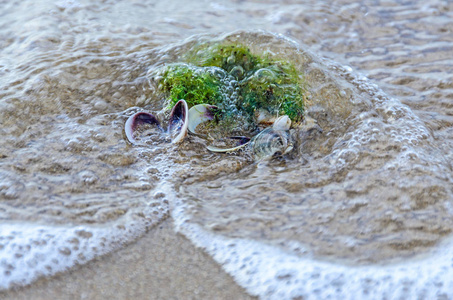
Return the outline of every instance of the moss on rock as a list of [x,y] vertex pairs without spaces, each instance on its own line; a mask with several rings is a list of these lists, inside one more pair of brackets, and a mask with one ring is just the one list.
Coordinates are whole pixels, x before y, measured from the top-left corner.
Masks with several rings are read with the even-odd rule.
[[173,105],[180,99],[185,99],[190,106],[202,103],[214,104],[220,107],[225,117],[233,114],[229,111],[234,106],[234,110],[247,115],[249,120],[253,120],[255,112],[259,109],[263,109],[274,115],[286,114],[294,121],[299,121],[303,118],[304,110],[304,97],[305,85],[302,77],[298,73],[295,67],[290,62],[276,59],[267,55],[255,55],[246,46],[233,44],[203,44],[188,52],[184,58],[186,63],[172,64],[166,65],[161,72],[162,80],[159,86],[162,92],[167,93],[169,98],[169,106]]

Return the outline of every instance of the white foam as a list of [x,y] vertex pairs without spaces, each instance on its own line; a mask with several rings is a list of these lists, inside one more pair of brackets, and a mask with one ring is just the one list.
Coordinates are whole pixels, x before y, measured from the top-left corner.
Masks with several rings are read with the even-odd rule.
[[31,223],[4,223],[0,225],[0,291],[16,286],[28,285],[38,278],[44,276],[50,276],[70,268],[76,265],[84,264],[95,258],[120,248],[136,239],[145,233],[147,229],[153,226],[162,220],[168,212],[168,206],[165,201],[162,205],[145,208],[141,211],[147,214],[145,218],[136,218],[132,215],[127,215],[121,219],[114,222],[96,226],[83,225],[77,226],[50,226]]
[[31,224],[2,224],[0,230],[0,290],[8,288],[13,285],[27,285],[40,276],[48,276],[67,269],[77,264],[81,264],[91,260],[95,257],[104,254],[117,248],[131,239],[136,238],[143,233],[144,229],[139,230],[126,226],[121,231],[108,228],[92,228],[88,226],[65,227],[43,226],[38,226]]
[[183,216],[182,206],[174,212],[176,230],[186,235],[195,245],[204,249],[243,287],[252,295],[265,299],[291,299],[299,297],[306,299],[431,299],[453,297],[453,244],[444,247],[435,254],[428,258],[392,265],[375,265],[354,267],[314,260],[287,253],[276,247],[252,240],[227,238],[204,230],[201,226],[188,223]]

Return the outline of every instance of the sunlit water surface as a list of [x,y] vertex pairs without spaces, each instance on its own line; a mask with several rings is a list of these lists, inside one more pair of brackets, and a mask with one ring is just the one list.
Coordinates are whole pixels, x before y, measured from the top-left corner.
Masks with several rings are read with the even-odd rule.
[[[376,1],[372,3],[348,1],[259,2],[180,2],[106,1],[95,5],[88,1],[4,1],[0,3],[0,132],[0,289],[29,283],[41,276],[51,275],[123,246],[140,236],[171,214],[178,230],[214,257],[250,294],[275,299],[293,298],[356,297],[453,297],[453,247],[449,242],[453,226],[453,183],[452,176],[453,116],[453,6],[446,1]],[[295,64],[308,83],[307,115],[316,120],[323,132],[295,130],[296,150],[280,159],[254,162],[247,153],[215,154],[206,151],[207,140],[190,135],[182,144],[129,145],[122,130],[127,117],[138,111],[160,112],[164,103],[150,74],[165,63],[176,62],[197,44],[217,41],[230,41],[248,45],[253,53],[268,51]]]

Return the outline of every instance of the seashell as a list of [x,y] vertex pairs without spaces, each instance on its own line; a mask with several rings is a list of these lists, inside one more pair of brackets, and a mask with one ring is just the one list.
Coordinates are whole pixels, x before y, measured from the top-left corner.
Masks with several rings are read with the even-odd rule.
[[258,109],[257,111],[256,109],[255,115],[256,123],[262,125],[269,126],[273,124],[277,118],[274,116],[266,110],[264,109]]
[[290,135],[288,130],[279,130],[272,127],[268,127],[262,131],[251,140],[250,145],[251,150],[256,160],[260,160],[272,157],[284,155],[293,149],[293,145],[290,141]]
[[250,138],[241,136],[237,136],[239,137],[228,137],[231,139],[235,139],[239,140],[239,145],[236,146],[231,148],[221,148],[213,146],[208,146],[207,149],[212,152],[224,153],[228,152],[232,152],[240,149],[248,145],[250,141]]
[[274,122],[272,126],[273,129],[276,130],[281,130],[285,131],[290,129],[291,125],[291,121],[289,117],[287,115],[283,115],[283,116],[278,117]]
[[172,143],[180,143],[184,138],[187,134],[189,119],[188,106],[186,101],[181,99],[176,104],[171,111],[170,116],[168,127],[168,132],[172,139]]
[[138,112],[128,118],[125,124],[125,132],[126,136],[130,143],[135,144],[136,142],[134,133],[138,127],[144,124],[156,125],[156,127],[163,131],[163,129],[160,124],[159,120],[153,115],[149,113],[143,112]]
[[214,114],[218,107],[214,105],[204,104],[200,104],[194,106],[190,109],[188,114],[189,116],[188,126],[188,130],[192,133],[196,134],[196,127],[200,124],[207,121],[215,119],[214,118]]
[[[187,134],[188,120],[188,108],[187,104],[185,100],[179,100],[173,108],[170,114],[169,122],[168,127],[168,133],[172,139],[172,143],[178,143],[182,141]],[[135,138],[135,132],[140,125],[146,124],[155,125],[160,131],[164,132],[164,131],[158,119],[153,115],[149,113],[145,112],[138,112],[128,118],[125,124],[125,128],[124,128],[126,136],[130,143],[135,144],[138,142]]]
[[243,137],[230,137],[232,138],[241,139],[239,146],[228,148],[220,148],[213,146],[208,146],[207,149],[213,152],[230,152],[235,151],[244,147],[249,146],[256,160],[260,160],[271,157],[280,156],[290,152],[293,148],[290,138],[289,130],[291,126],[291,119],[285,115],[276,119],[271,127],[268,127],[251,139]]
[[277,126],[276,129],[283,130],[289,130],[291,126],[291,119],[286,115],[285,115],[278,117],[278,118],[271,114],[267,111],[263,109],[260,109],[255,112],[255,115],[256,123],[260,125],[271,126],[269,125],[276,126]]

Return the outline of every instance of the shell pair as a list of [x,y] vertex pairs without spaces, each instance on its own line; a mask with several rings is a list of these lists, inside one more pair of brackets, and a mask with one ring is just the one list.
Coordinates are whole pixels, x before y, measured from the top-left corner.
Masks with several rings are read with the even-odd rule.
[[[188,131],[195,133],[195,128],[202,123],[214,119],[214,113],[217,108],[216,106],[207,104],[201,104],[193,106],[189,111],[186,100],[179,100],[171,110],[168,124],[167,133],[171,138],[174,144],[179,143],[184,139]],[[128,118],[125,124],[125,134],[130,143],[135,144],[137,143],[135,133],[140,126],[147,124],[157,127],[161,132],[165,132],[159,120],[153,114],[145,112],[138,112]]]
[[[172,139],[172,143],[180,143],[184,138],[187,135],[188,121],[189,116],[188,111],[188,106],[185,100],[179,100],[173,108],[170,114],[168,125],[167,132]],[[126,136],[130,143],[136,144],[137,142],[135,135],[137,128],[145,124],[156,126],[160,131],[165,132],[160,122],[153,114],[145,112],[139,112],[129,117],[125,124],[125,132]]]

